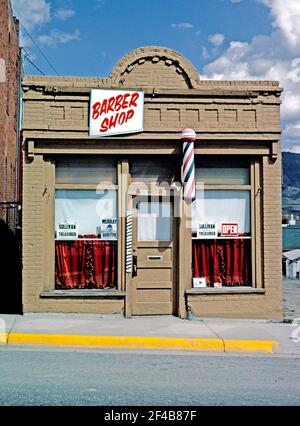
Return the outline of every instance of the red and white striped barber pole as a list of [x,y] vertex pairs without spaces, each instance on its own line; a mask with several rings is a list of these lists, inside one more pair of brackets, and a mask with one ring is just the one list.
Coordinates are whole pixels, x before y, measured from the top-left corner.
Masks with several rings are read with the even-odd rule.
[[183,143],[183,180],[182,178],[184,189],[183,187],[184,193],[184,201],[191,202],[195,200],[195,176],[194,153],[194,142],[196,139],[196,135],[195,130],[188,128],[182,130],[181,139]]

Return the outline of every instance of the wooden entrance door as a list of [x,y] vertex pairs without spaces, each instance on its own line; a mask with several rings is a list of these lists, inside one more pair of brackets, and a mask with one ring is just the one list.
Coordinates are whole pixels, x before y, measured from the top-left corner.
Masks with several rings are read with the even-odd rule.
[[175,254],[174,239],[173,206],[171,200],[160,197],[153,200],[149,197],[140,200],[135,207],[133,225],[133,267],[132,290],[132,315],[170,315],[174,313],[174,293],[175,276],[173,267]]

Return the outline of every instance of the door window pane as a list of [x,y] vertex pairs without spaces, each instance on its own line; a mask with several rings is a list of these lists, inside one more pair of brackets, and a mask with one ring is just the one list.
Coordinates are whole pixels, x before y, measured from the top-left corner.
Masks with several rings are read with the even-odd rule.
[[165,160],[157,159],[149,159],[147,160],[139,158],[130,160],[130,168],[131,178],[133,183],[139,182],[150,183],[152,182],[157,183],[167,183],[171,184],[176,178],[177,173],[180,168],[177,162],[177,158],[172,158],[172,161],[168,163],[167,168],[166,165]]
[[137,210],[137,225],[138,241],[153,241],[157,240],[162,241],[170,241],[172,237],[171,236],[171,202],[157,202],[153,201],[149,202],[143,201],[139,203]]

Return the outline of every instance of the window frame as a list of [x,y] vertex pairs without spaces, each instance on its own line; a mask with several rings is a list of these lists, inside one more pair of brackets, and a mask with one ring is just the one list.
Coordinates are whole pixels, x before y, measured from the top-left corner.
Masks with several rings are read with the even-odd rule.
[[[52,212],[53,218],[51,222],[53,239],[53,244],[55,247],[55,194],[56,190],[107,190],[115,190],[117,193],[117,245],[117,279],[115,288],[110,291],[124,291],[125,285],[122,270],[123,265],[122,256],[123,236],[123,232],[122,232],[124,225],[123,223],[124,219],[122,215],[122,202],[123,204],[122,195],[122,171],[123,167],[122,165],[123,161],[116,157],[116,166],[115,170],[116,176],[116,184],[111,183],[87,184],[74,183],[72,184],[56,183],[56,171],[57,159],[54,157],[51,161],[54,167],[53,203],[53,207]],[[54,257],[53,266],[54,270],[53,277],[51,284],[51,290],[55,290],[55,252]],[[99,291],[105,293],[107,289],[99,289]],[[72,157],[70,155],[70,161],[72,161]],[[87,289],[83,291],[90,291]],[[98,241],[95,238],[94,241]]]
[[[218,184],[202,183],[196,181],[196,189],[211,190],[235,190],[250,191],[250,236],[233,237],[240,239],[251,239],[251,266],[252,282],[251,286],[243,286],[247,288],[256,288],[260,289],[263,288],[262,254],[262,240],[261,236],[262,232],[262,200],[261,169],[261,162],[257,159],[245,161],[245,163],[249,168],[249,184],[242,185],[226,184]],[[218,237],[218,239],[228,239],[228,237]],[[191,236],[192,240],[197,240],[197,237]],[[231,163],[231,167],[234,167],[234,163]]]

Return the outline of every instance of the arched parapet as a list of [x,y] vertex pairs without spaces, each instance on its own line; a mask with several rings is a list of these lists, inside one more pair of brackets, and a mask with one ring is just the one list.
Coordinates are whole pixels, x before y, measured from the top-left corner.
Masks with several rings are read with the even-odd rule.
[[120,85],[126,87],[134,86],[144,88],[162,88],[171,89],[175,88],[179,89],[196,88],[200,81],[198,73],[191,63],[180,54],[173,50],[162,47],[149,46],[135,49],[122,57],[114,67],[110,77],[114,82],[114,84]]

